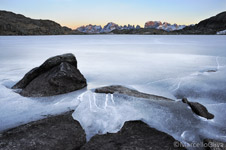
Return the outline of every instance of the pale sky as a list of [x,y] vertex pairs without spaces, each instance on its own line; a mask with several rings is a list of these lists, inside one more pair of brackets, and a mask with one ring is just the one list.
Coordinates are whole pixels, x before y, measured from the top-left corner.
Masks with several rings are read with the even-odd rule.
[[127,25],[127,24],[144,26],[145,22],[150,21],[158,21],[188,25],[197,23],[202,20],[208,18],[226,10],[226,0],[0,0],[0,10],[6,10],[25,15],[25,16],[36,19],[47,19],[55,21],[63,26],[67,26],[74,29],[82,25],[92,24],[95,25],[100,25],[104,26],[109,22],[113,22],[122,25]]

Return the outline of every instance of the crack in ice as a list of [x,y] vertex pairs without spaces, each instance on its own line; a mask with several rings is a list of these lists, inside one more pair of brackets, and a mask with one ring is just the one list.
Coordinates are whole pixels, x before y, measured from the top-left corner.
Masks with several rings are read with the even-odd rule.
[[146,85],[152,84],[158,82],[160,82],[174,79],[176,78],[166,78],[164,79],[158,80],[146,83],[148,84]]
[[179,89],[182,82],[181,79],[178,83],[176,88],[171,91],[175,91]]

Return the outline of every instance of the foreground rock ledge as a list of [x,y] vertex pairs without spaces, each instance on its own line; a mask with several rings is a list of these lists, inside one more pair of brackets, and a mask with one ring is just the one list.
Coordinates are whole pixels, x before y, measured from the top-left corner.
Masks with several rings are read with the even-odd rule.
[[0,136],[0,150],[75,150],[79,148],[86,143],[86,139],[84,131],[77,120],[76,122],[72,117],[72,111],[69,112],[56,116],[52,116],[48,118],[33,122],[15,128],[5,132]]
[[110,133],[103,135],[97,135],[93,137],[90,141],[81,148],[81,150],[150,150],[177,150],[184,149],[186,148],[179,147],[175,147],[173,142],[177,142],[174,138],[167,134],[159,131],[153,128],[151,128],[146,124],[141,121],[129,121],[124,124],[124,125],[120,131],[116,133]]
[[113,94],[117,94],[115,93],[122,94],[135,97],[148,99],[153,100],[161,100],[174,101],[174,100],[161,96],[154,95],[140,92],[136,90],[130,89],[126,87],[119,85],[110,85],[112,86],[107,86],[95,89],[95,93],[102,93],[109,94],[107,93]]
[[77,68],[77,63],[76,59],[74,55],[70,53],[66,54],[65,54],[49,58],[40,66],[33,69],[26,74],[17,84],[12,87],[14,89],[23,89],[20,93],[21,95],[29,97],[35,97],[50,96],[67,93],[70,92],[81,89],[87,86],[86,80],[84,77]]
[[113,150],[136,149],[143,150],[150,149],[154,150],[167,149],[174,150],[185,149],[183,148],[174,146],[174,142],[178,142],[174,138],[167,134],[150,127],[146,124],[141,121],[130,121],[126,122],[122,128],[118,133],[101,135],[97,135],[92,138],[88,143],[86,143],[85,132],[77,121],[73,120],[72,115],[72,111],[60,115],[54,116],[44,119],[26,124],[7,131],[0,135],[0,150],[80,150],[78,149],[87,150]]
[[[113,94],[117,94],[115,93],[122,94],[135,97],[148,99],[153,100],[165,100],[169,102],[175,101],[174,100],[161,96],[144,93],[140,92],[136,90],[130,89],[126,87],[119,85],[110,85],[112,86],[108,86],[97,88],[94,92],[98,93],[102,93],[109,94],[107,93]],[[192,112],[198,115],[207,119],[213,119],[214,117],[214,115],[208,112],[207,108],[201,104],[197,102],[189,102],[187,98],[183,98],[182,101],[184,103],[185,103],[191,108]]]

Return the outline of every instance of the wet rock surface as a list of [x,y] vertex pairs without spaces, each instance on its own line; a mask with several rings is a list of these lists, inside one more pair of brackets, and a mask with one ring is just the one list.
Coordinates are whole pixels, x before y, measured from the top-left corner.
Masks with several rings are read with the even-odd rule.
[[17,84],[12,87],[14,89],[23,89],[20,93],[21,95],[29,97],[33,97],[50,96],[66,93],[81,89],[87,86],[86,80],[79,70],[77,68],[77,63],[76,59],[74,55],[69,53],[70,54],[65,54],[49,58],[39,67],[37,67],[28,72]]
[[188,98],[184,98],[183,97],[182,102],[188,104],[194,113],[207,119],[213,119],[214,117],[214,115],[208,112],[207,108],[201,104],[197,102],[190,102],[186,99]]
[[130,89],[126,87],[119,85],[110,85],[112,86],[107,86],[95,89],[95,92],[98,93],[104,93],[109,94],[107,93],[113,94],[115,93],[122,94],[135,97],[148,99],[153,100],[160,100],[175,101],[173,100],[165,97],[149,94],[140,92],[136,90]]
[[165,133],[159,131],[153,128],[151,128],[146,124],[141,121],[129,121],[124,123],[124,125],[120,131],[116,133],[110,133],[103,135],[97,135],[93,137],[90,141],[81,148],[81,150],[110,150],[108,149],[115,150],[146,150],[150,149],[155,150],[159,150],[163,149],[165,150],[169,149],[173,150],[173,149],[177,150],[181,149],[185,149],[186,148],[176,147],[174,145],[175,139],[169,135]]
[[15,128],[7,131],[3,133],[0,137],[0,150],[74,150],[78,149],[85,144],[86,140],[85,133],[79,123],[72,118],[72,111],[60,115],[48,117],[48,118],[33,122]]

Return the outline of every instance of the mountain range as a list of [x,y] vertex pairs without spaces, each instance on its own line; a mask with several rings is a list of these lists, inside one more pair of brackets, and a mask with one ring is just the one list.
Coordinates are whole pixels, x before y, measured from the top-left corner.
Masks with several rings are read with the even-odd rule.
[[[140,29],[142,28],[138,25],[133,25],[127,24],[129,25],[119,26],[118,24],[111,22],[110,22],[102,28],[100,25],[92,25],[90,24],[86,26],[82,26],[76,29],[77,31],[85,33],[109,33],[113,31],[114,30],[131,30]],[[182,29],[186,27],[185,25],[170,24],[170,23],[158,21],[148,21],[147,23],[146,21],[144,28],[157,29],[161,29],[167,31],[181,30]]]
[[186,25],[183,25],[171,24],[167,22],[163,22],[163,23],[160,21],[150,21],[146,22],[144,27],[147,28],[161,29],[167,31],[181,30],[182,29],[186,27]]
[[183,25],[171,24],[166,22],[156,21],[149,21],[145,23],[144,28],[142,28],[138,25],[127,25],[121,26],[115,23],[110,22],[103,27],[96,25],[91,25],[82,26],[74,30],[67,27],[63,27],[59,24],[55,22],[50,20],[32,19],[24,16],[20,14],[16,14],[12,12],[6,11],[0,11],[0,35],[53,35],[76,34],[226,34],[226,11],[219,14],[213,17],[201,21],[197,24],[188,26]]
[[133,25],[128,24],[128,27],[127,25],[121,26],[118,25],[118,24],[111,22],[110,22],[102,28],[102,26],[92,25],[90,24],[86,26],[82,26],[76,29],[77,30],[84,33],[108,33],[114,30],[126,30],[138,29],[142,28],[138,25],[136,27]]

